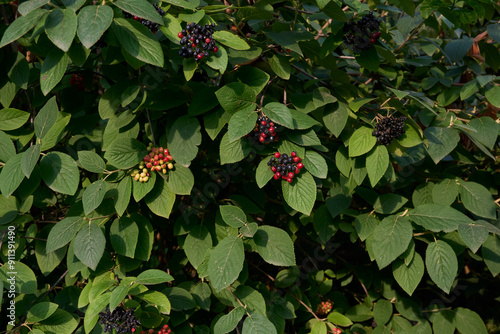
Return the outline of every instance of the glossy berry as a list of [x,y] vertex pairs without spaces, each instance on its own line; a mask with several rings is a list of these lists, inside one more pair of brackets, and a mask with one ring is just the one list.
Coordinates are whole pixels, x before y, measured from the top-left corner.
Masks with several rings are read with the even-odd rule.
[[278,128],[272,123],[268,117],[264,116],[260,116],[257,121],[252,132],[246,135],[245,137],[252,141],[257,141],[263,144],[267,144],[275,142],[279,139],[276,132]]
[[304,167],[303,163],[298,163],[297,166],[297,168],[302,169]]
[[[122,11],[126,19],[132,19],[139,22],[145,26],[152,32],[155,34],[158,30],[159,25],[156,23],[141,18],[130,14],[124,11]],[[165,14],[165,11],[156,4],[153,4],[153,5],[157,12],[158,13],[162,16]],[[181,38],[184,36],[179,36],[183,34],[182,33],[178,33],[179,38]]]
[[375,126],[375,130],[372,132],[372,136],[377,137],[377,143],[388,146],[391,143],[393,139],[400,137],[401,135],[405,133],[404,124],[407,118],[404,116],[397,118],[391,116],[380,118]]
[[126,310],[121,307],[117,307],[112,312],[108,309],[107,311],[99,313],[100,323],[104,325],[104,332],[111,332],[114,330],[117,334],[128,333],[133,333],[136,331],[136,327],[140,325],[140,321],[135,316],[134,311],[134,307]]
[[368,12],[370,13],[366,15],[357,22],[349,22],[344,25],[343,30],[344,33],[343,40],[347,47],[349,47],[355,53],[360,53],[367,50],[371,48],[372,46],[380,36],[381,34],[379,30],[380,28],[380,20],[374,17],[373,12]]
[[194,57],[195,61],[199,61],[205,57],[209,57],[209,52],[217,52],[218,50],[212,37],[213,31],[215,24],[206,24],[202,26],[198,24],[193,23],[186,25],[186,29],[181,31],[178,35],[180,39],[181,48],[178,54],[185,58],[189,58]]
[[183,38],[184,36],[181,31],[180,33],[179,31],[178,36],[179,38]]
[[276,180],[281,179],[285,180],[290,183],[293,182],[294,176],[300,173],[301,168],[303,168],[303,163],[297,163],[293,160],[300,157],[297,156],[296,152],[292,152],[289,157],[289,155],[285,153],[282,154],[277,151],[270,159],[267,163],[268,166],[270,166],[271,170],[274,174],[273,178]]

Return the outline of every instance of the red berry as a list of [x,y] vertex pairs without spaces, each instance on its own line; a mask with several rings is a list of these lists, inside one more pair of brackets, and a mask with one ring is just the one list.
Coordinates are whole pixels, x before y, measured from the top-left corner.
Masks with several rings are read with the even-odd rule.
[[272,172],[276,172],[277,170],[278,169],[274,166],[271,167]]
[[134,328],[132,328],[131,331],[133,333],[137,330]]
[[293,159],[293,161],[297,163],[298,161],[299,163],[299,157],[296,157],[296,155]]
[[139,17],[135,16],[133,16],[133,19],[137,21],[138,19],[139,21]]
[[166,159],[167,158],[169,160],[173,160],[173,159],[171,155],[167,155]]
[[271,122],[269,124],[271,127],[275,125],[273,124],[275,123]]
[[149,161],[146,165],[146,168],[150,169],[152,166],[152,165]]
[[211,40],[208,38],[206,38],[205,41],[205,43],[210,43]]
[[199,53],[197,56],[198,59],[202,59],[203,57],[203,53]]
[[293,178],[294,174],[293,172],[289,172],[288,174],[288,178]]
[[265,125],[268,123],[265,121],[261,121],[261,125]]
[[370,38],[370,43],[373,44],[377,41],[373,38]]
[[158,159],[157,161],[156,159],[153,163],[154,166],[157,166],[159,163]]
[[168,324],[166,324],[162,327],[165,329],[168,329],[169,328]]
[[276,172],[275,175],[278,179],[280,177],[283,175],[279,172]]
[[282,179],[287,180],[287,176],[283,175],[282,178]]
[[192,43],[192,47],[193,49],[196,48],[196,44],[194,43]]
[[263,143],[265,142],[265,138],[261,136],[259,139],[260,142]]
[[148,156],[146,156],[142,159],[146,162],[150,161],[150,157]]
[[170,334],[171,333],[171,329],[168,329],[166,333],[166,334]]
[[265,133],[263,131],[260,136],[260,137],[265,138],[267,137]]
[[275,131],[274,127],[271,126],[269,129],[269,133],[270,131],[271,133]]
[[169,153],[168,149],[164,149],[164,155],[168,155]]
[[377,32],[376,33],[376,37],[377,39],[380,38],[381,34],[381,32],[379,31]]
[[298,156],[297,155],[295,151],[293,151],[292,153],[291,151],[291,156],[294,157]]
[[142,330],[140,334],[146,334],[146,331]]
[[377,32],[376,34],[375,32],[371,34],[371,38],[376,39],[377,37]]
[[158,156],[159,159],[163,159],[164,157],[164,155],[160,153]]
[[274,155],[275,158],[278,158],[282,155],[278,152],[276,152]]
[[184,37],[181,31],[180,33],[179,31],[178,36],[179,38],[183,38]]
[[302,169],[304,167],[303,163],[298,163],[297,166],[297,168]]
[[292,178],[288,178],[286,179],[288,183],[292,183],[293,179]]
[[191,42],[195,41],[195,39],[196,38],[192,37],[190,39]]
[[301,169],[297,168],[295,170],[295,174],[299,174],[300,170]]
[[213,49],[213,52],[216,53],[218,52],[218,48],[216,45]]
[[301,158],[299,156],[298,158],[298,162],[301,162]]
[[273,178],[276,180],[278,180],[280,176],[277,175],[280,173],[275,173],[277,174],[274,174]]

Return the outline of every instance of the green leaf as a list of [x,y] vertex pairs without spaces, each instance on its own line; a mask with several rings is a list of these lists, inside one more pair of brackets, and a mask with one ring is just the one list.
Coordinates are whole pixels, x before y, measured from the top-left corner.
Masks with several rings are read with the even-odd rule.
[[70,242],[74,238],[76,234],[85,223],[84,222],[83,217],[66,217],[60,221],[53,227],[49,233],[47,240],[46,252],[49,253],[61,248]]
[[201,135],[201,128],[200,124],[196,118],[185,115],[178,118],[170,128],[167,141],[170,152],[175,161],[187,167],[196,156],[198,152],[198,147],[201,143],[202,140]]
[[213,37],[216,41],[229,47],[236,50],[246,50],[250,48],[250,46],[242,39],[238,36],[228,31],[227,31],[221,30],[223,31],[217,31],[213,33]]
[[109,163],[118,168],[123,169],[128,169],[138,164],[144,157],[148,152],[146,146],[141,142],[135,139],[131,138],[120,138],[112,142],[108,149],[105,153],[104,158],[108,160]]
[[251,313],[245,320],[243,323],[242,334],[260,334],[264,333],[269,334],[277,334],[276,328],[271,321],[267,319],[264,315],[257,313]]
[[377,145],[374,149],[370,151],[366,158],[366,167],[369,179],[372,187],[375,187],[386,171],[389,166],[389,154],[386,147],[382,145]]
[[453,320],[456,327],[459,332],[463,334],[467,333],[468,334],[487,334],[488,332],[485,326],[485,323],[479,315],[475,312],[469,309],[459,307],[453,310],[454,314]]
[[143,198],[154,188],[156,181],[156,173],[150,173],[150,176],[148,182],[132,182],[133,186],[132,190],[133,196],[135,201],[138,202]]
[[46,250],[46,242],[39,240],[35,240],[35,256],[37,261],[38,267],[43,275],[47,276],[53,272],[55,268],[59,266],[66,254],[66,247],[61,248],[55,251],[48,253]]
[[243,210],[235,206],[229,205],[224,205],[219,207],[220,209],[221,216],[225,223],[230,226],[238,228],[244,226],[246,223],[246,216]]
[[136,280],[135,281],[136,283],[146,285],[151,285],[165,283],[174,280],[172,276],[161,270],[155,269],[148,269],[138,275]]
[[157,307],[160,312],[165,314],[169,314],[171,309],[171,305],[169,299],[166,295],[160,292],[150,290],[137,295],[138,298],[142,299],[148,303],[153,305]]
[[268,85],[270,77],[267,73],[263,71],[256,67],[248,66],[244,66],[238,70],[237,75],[238,73],[238,81],[244,84],[249,86],[253,91],[253,95],[256,96]]
[[258,114],[254,111],[246,110],[242,110],[235,113],[231,118],[229,122],[228,129],[229,138],[231,142],[244,136],[250,133],[253,135],[253,133],[251,133],[255,126],[258,118]]
[[168,179],[167,183],[170,190],[176,194],[183,195],[189,195],[194,185],[194,177],[190,169],[181,165],[175,164],[173,169],[168,171]]
[[227,67],[228,63],[228,56],[227,52],[223,47],[219,47],[217,53],[212,53],[206,61],[206,64],[213,69],[218,70],[221,74],[224,73]]
[[283,196],[287,204],[292,208],[307,215],[310,215],[315,203],[316,199],[316,184],[312,175],[308,172],[302,172],[294,178],[293,183],[289,183],[282,179],[282,186]]
[[206,251],[212,247],[212,238],[207,228],[203,226],[194,226],[189,232],[185,240],[183,247],[187,257],[192,266],[196,269],[203,262]]
[[113,197],[114,201],[115,208],[118,216],[122,216],[127,208],[130,201],[131,194],[132,190],[132,179],[129,177],[124,177],[120,182],[117,188],[116,192]]
[[24,35],[36,25],[40,19],[47,11],[39,8],[32,11],[26,15],[18,18],[12,22],[5,31],[0,41],[0,48],[16,40]]
[[111,28],[121,45],[132,57],[149,64],[160,67],[163,67],[164,63],[164,55],[160,43],[155,38],[154,34],[146,27],[137,21],[119,18],[115,18]]
[[321,321],[317,321],[313,326],[311,329],[311,334],[327,334],[327,327],[326,323]]
[[379,68],[380,61],[379,56],[375,48],[376,47],[372,47],[367,50],[363,51],[358,55],[355,56],[356,60],[359,64],[361,66],[373,72],[377,72]]
[[18,9],[19,13],[24,16],[31,12],[32,11],[43,6],[49,2],[51,0],[33,0],[31,1],[27,1],[20,4],[19,3]]
[[91,172],[96,173],[101,173],[106,170],[106,166],[104,161],[97,153],[90,151],[79,151],[78,154],[78,161],[82,166],[85,169]]
[[446,206],[450,206],[455,200],[458,195],[459,191],[459,186],[454,179],[444,179],[435,185],[432,189],[432,199],[434,203]]
[[473,128],[478,131],[472,135],[477,138],[481,143],[485,145],[488,149],[493,150],[499,131],[499,127],[497,123],[493,119],[489,117],[483,117],[479,118],[474,118],[470,121],[468,125]]
[[348,197],[342,194],[337,194],[335,195],[327,198],[326,201],[326,205],[328,209],[332,218],[335,218],[343,212],[344,210],[348,209],[351,203],[351,198]]
[[17,109],[9,108],[5,108],[0,110],[0,130],[8,131],[18,129],[29,119],[30,115],[29,113]]
[[335,20],[336,21],[347,22],[347,18],[344,12],[341,8],[336,2],[332,1],[328,1],[326,5],[323,9],[323,12],[331,18]]
[[385,325],[390,319],[393,313],[393,307],[391,302],[385,299],[379,299],[375,304],[373,308],[373,312],[374,318],[378,326],[381,325]]
[[449,293],[458,271],[458,264],[457,257],[451,246],[442,240],[438,240],[433,243],[429,244],[426,251],[425,263],[430,277],[436,284],[440,288],[447,293]]
[[93,211],[101,204],[104,198],[106,191],[106,182],[102,180],[97,180],[86,188],[83,193],[82,199],[85,215],[89,215]]
[[467,53],[471,48],[474,42],[472,38],[466,36],[460,39],[453,39],[445,45],[444,51],[448,56],[451,62],[456,62],[462,59]]
[[242,318],[245,313],[245,309],[242,307],[236,307],[230,312],[226,315],[224,315],[217,320],[214,327],[214,333],[221,334],[225,334],[230,332],[234,330]]
[[495,278],[500,272],[500,239],[495,235],[489,235],[487,239],[483,244],[481,254],[488,268]]
[[48,318],[49,317],[57,310],[58,306],[57,304],[49,302],[40,302],[40,303],[33,305],[29,310],[26,318],[26,322],[30,323],[34,323],[39,322]]
[[195,10],[197,6],[201,5],[199,0],[166,0],[163,2],[166,2],[174,5],[175,6],[176,6],[188,9]]
[[110,26],[114,17],[112,8],[106,5],[96,6],[89,5],[81,9],[78,15],[78,27],[77,31],[79,39],[84,46],[89,49],[101,38],[104,33]]
[[281,78],[287,80],[290,78],[291,70],[291,66],[289,60],[289,58],[284,56],[274,54],[268,57],[269,65],[270,65],[272,70]]
[[24,153],[16,155],[7,161],[0,171],[0,191],[4,197],[8,198],[19,186],[23,180],[24,176],[21,164]]
[[376,137],[372,136],[372,129],[364,126],[356,130],[352,135],[349,140],[349,157],[353,157],[360,156],[364,154],[369,152],[376,144]]
[[256,223],[248,223],[248,224],[244,226],[239,229],[239,233],[246,237],[250,238],[254,238],[253,237],[257,231],[258,228],[258,224]]
[[22,157],[21,165],[23,174],[29,179],[33,170],[34,169],[39,157],[41,152],[41,148],[39,144],[37,144],[28,148],[24,153]]
[[42,321],[37,325],[37,329],[44,333],[73,333],[78,326],[79,322],[68,312],[61,309],[57,309],[50,317]]
[[413,235],[413,229],[409,220],[407,217],[392,215],[383,219],[375,229],[373,233],[373,250],[379,269],[382,269],[391,263],[399,256],[406,251]]
[[329,314],[328,315],[328,320],[335,325],[344,327],[351,326],[353,323],[349,318],[344,315],[341,314],[341,313],[334,311]]
[[60,49],[65,52],[68,51],[72,43],[76,33],[78,23],[77,21],[77,17],[74,10],[69,8],[63,10],[56,8],[50,12],[45,22],[45,31],[50,40]]
[[217,245],[212,252],[208,264],[208,272],[211,283],[215,290],[219,291],[227,287],[235,281],[243,268],[244,256],[244,251],[243,242],[238,236],[228,236]]
[[358,216],[357,215],[355,222],[355,227],[361,240],[361,241],[365,241],[367,238],[371,236],[374,230],[378,224],[378,221],[376,217],[375,217],[371,214],[362,214]]
[[40,83],[41,89],[43,94],[46,95],[60,82],[64,75],[67,68],[69,62],[69,58],[68,54],[58,49],[52,49],[47,56],[44,61],[42,67],[40,74]]
[[131,218],[127,217],[122,217],[118,219],[115,219],[110,229],[110,240],[114,250],[119,254],[130,258],[134,258],[134,256],[138,240],[139,229],[136,223]]
[[272,102],[265,105],[262,109],[263,113],[268,117],[274,122],[278,124],[282,125],[290,129],[294,129],[294,124],[292,116],[289,109],[283,103]]
[[254,111],[256,107],[255,103],[256,95],[251,87],[242,83],[238,82],[232,82],[225,85],[221,88],[215,93],[220,104],[224,109],[226,111],[232,114],[238,111],[246,110],[250,111]]
[[89,306],[86,310],[84,320],[84,324],[85,334],[89,334],[95,326],[99,318],[99,314],[108,304],[110,300],[111,292],[106,292],[95,299]]
[[407,266],[403,260],[398,259],[392,263],[392,267],[393,275],[396,280],[403,290],[411,296],[422,279],[424,272],[424,263],[422,257],[417,253],[415,253],[412,261]]
[[461,238],[472,251],[474,253],[478,252],[477,251],[486,240],[488,236],[488,232],[484,226],[473,224],[462,224],[458,227],[458,231]]
[[183,59],[183,71],[186,81],[190,81],[193,76],[197,68],[197,64],[194,60],[193,58],[187,58]]
[[53,126],[56,123],[59,111],[55,96],[49,100],[40,111],[35,118],[34,122],[35,133],[38,139],[43,139],[48,132]]
[[463,101],[470,97],[478,91],[480,86],[479,85],[478,81],[475,79],[466,83],[462,88],[460,92],[460,97],[462,101]]
[[408,200],[404,197],[400,195],[393,193],[389,193],[380,196],[376,199],[373,205],[375,212],[385,214],[390,214],[398,211]]
[[109,307],[111,312],[124,300],[128,293],[130,288],[130,283],[126,281],[122,281],[119,286],[114,289],[111,294],[109,303]]
[[146,195],[145,200],[146,203],[152,212],[157,215],[162,217],[169,218],[176,197],[174,193],[169,189],[167,183],[160,176],[156,180],[155,185],[152,191]]
[[433,323],[433,327],[432,328],[434,333],[453,334],[455,333],[455,327],[454,320],[455,316],[454,315],[454,311],[450,310],[442,310],[434,313],[431,319]]
[[93,270],[95,270],[104,253],[106,243],[106,239],[100,227],[93,223],[90,222],[78,232],[74,240],[74,252],[76,257],[85,265]]
[[319,123],[313,118],[309,116],[305,113],[294,109],[289,109],[290,112],[292,116],[294,124],[294,129],[300,129],[298,130],[308,129],[312,127],[312,126],[319,125]]
[[306,151],[306,154],[304,158],[303,163],[307,171],[308,171],[314,176],[319,178],[326,179],[327,178],[328,168],[327,164],[324,158],[319,153],[312,151]]
[[257,185],[259,188],[263,188],[268,182],[268,181],[272,179],[274,174],[270,168],[266,163],[270,160],[264,159],[262,160],[261,160],[256,170],[256,181]]
[[409,217],[412,221],[426,229],[436,232],[444,231],[445,232],[450,232],[458,229],[461,224],[473,224],[472,220],[457,210],[451,207],[438,204],[423,204],[409,212]]
[[149,21],[154,22],[161,25],[164,23],[162,18],[160,15],[152,5],[152,4],[145,0],[117,0],[112,2],[112,4],[118,7],[124,11],[129,13],[142,19],[145,19]]
[[28,86],[30,68],[28,62],[25,57],[22,53],[18,52],[16,60],[14,64],[8,70],[7,74],[10,80],[16,84],[20,88],[26,90]]
[[8,160],[16,155],[16,151],[13,143],[9,137],[2,131],[0,131],[0,161],[4,162],[5,164]]
[[450,128],[433,127],[429,127],[424,131],[424,135],[428,140],[428,146],[427,150],[429,155],[433,160],[436,164],[449,154],[456,146],[460,138],[457,130]]
[[478,216],[490,219],[496,219],[496,212],[497,206],[494,201],[490,192],[482,185],[478,183],[472,182],[460,182],[460,197],[466,209]]
[[422,141],[422,140],[419,133],[414,127],[407,123],[407,124],[404,125],[405,133],[398,138],[397,141],[400,145],[407,148],[416,146],[423,142]]
[[345,103],[340,102],[333,104],[328,104],[325,108],[323,116],[323,122],[328,130],[332,132],[336,138],[338,137],[344,129],[348,119],[349,113],[349,108]]
[[252,150],[252,146],[246,138],[241,138],[232,142],[228,139],[230,138],[227,132],[223,137],[220,144],[220,157],[221,165],[226,164],[238,162],[245,158]]
[[[15,268],[15,273],[14,290],[17,294],[34,294],[37,290],[37,281],[36,277],[34,273],[30,267],[23,263],[18,261],[14,261],[13,267],[9,268],[11,265],[4,265],[0,267],[0,280],[4,282],[11,282],[6,279],[10,279],[12,275],[10,272]],[[10,283],[9,288],[10,290]]]
[[75,12],[87,1],[85,0],[60,0],[65,7],[73,9]]
[[295,266],[295,257],[293,243],[288,234],[284,230],[271,226],[264,225],[259,227],[253,238],[255,242],[256,248],[257,251],[266,262],[278,266]]
[[172,309],[175,311],[189,310],[196,307],[196,303],[192,295],[186,290],[182,288],[176,287],[168,288],[164,290],[165,294],[169,300],[172,305]]

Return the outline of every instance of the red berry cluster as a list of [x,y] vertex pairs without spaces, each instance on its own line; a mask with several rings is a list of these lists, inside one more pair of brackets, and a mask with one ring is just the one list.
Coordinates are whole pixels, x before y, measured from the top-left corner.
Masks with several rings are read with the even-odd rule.
[[169,152],[168,148],[158,147],[153,147],[153,143],[150,143],[147,149],[151,152],[145,156],[142,161],[139,165],[139,169],[133,170],[131,174],[135,181],[144,182],[148,182],[150,174],[148,170],[153,171],[161,172],[166,175],[168,169],[173,169],[174,167],[173,162],[172,164],[173,159]]
[[79,91],[83,91],[85,90],[85,86],[83,82],[83,78],[81,75],[77,74],[73,74],[71,78],[70,79],[70,83],[69,81],[70,86],[75,86]]
[[332,309],[332,304],[330,300],[329,300],[321,302],[318,306],[317,311],[316,313],[319,315],[324,315],[329,314]]
[[281,178],[287,182],[291,183],[295,174],[299,174],[301,169],[304,167],[303,163],[301,162],[301,158],[297,156],[296,152],[291,152],[290,157],[286,153],[281,154],[277,151],[267,164],[270,166],[272,171],[274,174],[274,179],[277,180]]
[[331,333],[336,334],[341,334],[342,332],[343,331],[339,328],[334,328]]
[[253,137],[251,133],[245,136],[251,140],[257,140],[261,143],[266,144],[279,141],[279,138],[276,133],[278,126],[273,123],[269,118],[265,116],[258,117],[258,119],[253,131]]
[[[172,332],[172,331],[166,323],[156,334],[171,334]],[[150,329],[146,332],[145,330],[141,331],[141,333],[139,334],[155,334],[155,330],[154,329]]]

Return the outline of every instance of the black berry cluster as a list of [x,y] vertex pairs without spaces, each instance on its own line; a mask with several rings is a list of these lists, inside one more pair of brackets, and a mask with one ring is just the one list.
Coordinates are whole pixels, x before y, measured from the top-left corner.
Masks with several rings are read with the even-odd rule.
[[383,145],[389,145],[394,138],[397,138],[402,135],[405,131],[404,127],[404,123],[407,117],[403,116],[399,118],[396,118],[391,115],[379,120],[377,124],[375,125],[375,129],[372,133],[372,135],[377,137],[377,142]]
[[100,324],[104,324],[104,332],[112,332],[114,328],[117,334],[128,333],[133,333],[136,331],[136,327],[140,325],[140,321],[135,317],[134,312],[135,309],[133,308],[126,310],[121,307],[117,307],[112,312],[108,309],[104,312],[99,313],[100,320]]
[[249,134],[245,136],[251,140],[257,140],[261,143],[266,144],[278,141],[280,139],[277,135],[277,131],[279,127],[272,122],[267,116],[262,116],[258,118],[258,119],[253,131]]
[[370,49],[377,39],[379,39],[381,35],[379,28],[380,24],[380,20],[375,18],[372,11],[370,11],[369,14],[365,15],[362,19],[356,22],[349,22],[344,25],[343,30],[344,34],[343,39],[344,43],[356,53],[359,53],[366,50]]
[[178,33],[178,37],[181,39],[180,43],[182,46],[178,54],[185,58],[189,58],[193,57],[197,61],[209,56],[209,51],[212,52],[217,53],[218,49],[213,38],[213,30],[215,26],[215,23],[211,24],[206,24],[203,26],[193,23],[186,25],[186,29]]
[[271,167],[271,169],[274,174],[274,180],[283,179],[290,183],[293,181],[294,175],[299,174],[301,169],[304,167],[303,163],[301,162],[301,158],[297,156],[296,152],[291,152],[290,157],[286,153],[282,154],[277,151],[267,164]]
[[[156,33],[158,30],[158,24],[142,18],[136,16],[131,14],[124,11],[121,11],[124,13],[124,17],[128,19],[132,18],[134,20],[139,22],[148,28],[151,32]],[[158,13],[162,16],[165,14],[165,11],[159,7],[158,6],[157,4],[153,4],[153,5]]]

